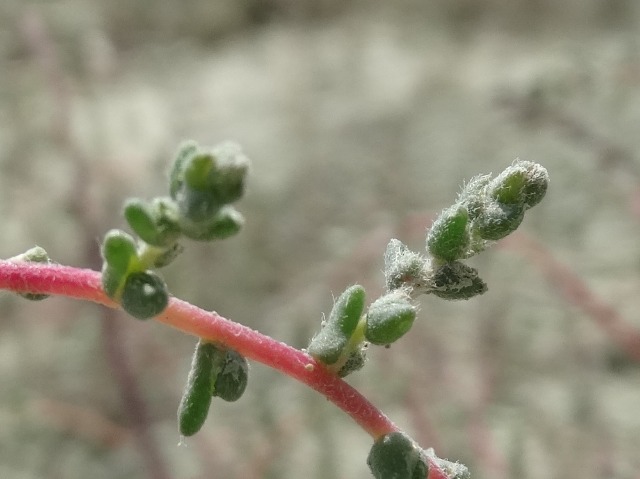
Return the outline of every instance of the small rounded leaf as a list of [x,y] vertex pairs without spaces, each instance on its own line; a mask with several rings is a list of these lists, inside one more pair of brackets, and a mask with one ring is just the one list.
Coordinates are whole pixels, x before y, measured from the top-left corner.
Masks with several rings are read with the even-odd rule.
[[203,191],[210,189],[209,175],[216,169],[216,159],[212,154],[202,151],[200,151],[188,158],[184,164],[184,180],[186,188]]
[[488,240],[498,240],[505,237],[517,229],[524,219],[525,207],[521,204],[507,204],[496,201],[489,201],[485,204],[481,214],[472,223],[473,232],[483,239]]
[[200,430],[207,417],[212,398],[213,385],[215,378],[213,372],[218,350],[213,344],[199,341],[197,345],[192,359],[191,368],[178,410],[178,421],[180,433],[185,436],[191,436]]
[[213,148],[212,153],[216,159],[216,168],[209,173],[209,183],[215,192],[216,197],[221,203],[225,204],[234,202],[240,199],[244,195],[246,179],[250,164],[249,160],[242,152],[240,146],[235,143],[230,142],[226,142]]
[[129,269],[132,262],[136,259],[137,255],[135,241],[131,236],[120,230],[114,229],[107,232],[103,241],[101,250],[103,258],[115,272],[125,274]]
[[549,181],[548,171],[540,165],[529,161],[525,161],[517,159],[511,166],[507,168],[491,182],[489,187],[491,196],[498,201],[505,204],[521,204],[527,209],[533,207],[542,200],[546,193]]
[[102,256],[104,261],[103,263],[101,279],[103,289],[110,298],[118,300],[128,276],[137,261],[137,253],[134,239],[129,235],[119,230],[110,230],[105,236],[101,249]]
[[367,462],[375,479],[426,479],[428,472],[428,467],[425,455],[421,449],[407,436],[403,433],[399,432],[393,432],[380,437],[375,441],[368,455]]
[[360,285],[353,285],[342,293],[335,302],[329,317],[329,323],[333,323],[337,324],[342,332],[348,337],[353,333],[363,312],[365,304],[365,289]]
[[366,324],[364,333],[367,340],[373,344],[380,345],[385,345],[393,343],[405,334],[411,328],[416,316],[416,308],[411,303],[406,294],[401,291],[395,291],[379,298],[373,303],[370,306],[366,316]]
[[248,380],[248,364],[245,358],[233,350],[227,350],[225,356],[224,363],[217,375],[212,394],[228,402],[233,402],[239,399],[243,394],[246,388]]
[[426,270],[427,260],[421,255],[412,251],[400,241],[396,239],[391,239],[386,249],[384,256],[384,272],[387,291],[392,291],[401,288],[422,288],[425,282],[424,274]]
[[210,241],[218,239],[224,239],[238,233],[244,224],[244,218],[241,213],[231,206],[227,205],[221,208],[209,222],[198,223],[190,221],[183,221],[180,225],[183,234],[189,238],[198,241]]
[[197,224],[210,222],[220,209],[221,204],[217,199],[212,191],[206,190],[200,190],[187,187],[178,195],[177,202],[179,207],[180,215],[192,222]]
[[336,324],[327,323],[322,328],[312,339],[306,351],[317,360],[326,365],[332,365],[338,362],[348,344],[349,339],[339,328]]
[[175,200],[179,191],[181,190],[184,184],[184,165],[189,158],[197,153],[198,149],[197,143],[193,141],[186,141],[179,148],[169,174],[169,180],[170,196]]
[[478,275],[477,270],[461,262],[452,262],[443,265],[436,271],[430,282],[430,287],[429,292],[443,299],[452,300],[468,299],[475,296],[482,294],[487,291],[487,285]]
[[435,257],[445,261],[453,261],[464,257],[470,242],[470,236],[467,227],[469,216],[467,209],[463,206],[459,205],[455,205],[444,211],[434,222],[428,233],[427,240],[427,250]]
[[125,203],[124,212],[125,218],[134,232],[145,242],[151,245],[161,247],[167,247],[172,245],[180,236],[180,231],[175,221],[172,220],[171,214],[176,212],[171,210],[173,204],[166,198],[156,199],[153,203],[149,204],[139,199],[130,199]]
[[156,316],[164,311],[168,304],[168,294],[166,285],[162,279],[156,274],[150,271],[134,272],[129,274],[124,285],[121,298],[121,304],[124,310],[133,316],[139,319],[147,319]]
[[318,360],[327,365],[333,365],[346,353],[345,349],[356,328],[364,309],[365,293],[364,288],[359,285],[353,285],[343,292],[335,302],[328,319],[318,334],[312,339],[307,351]]

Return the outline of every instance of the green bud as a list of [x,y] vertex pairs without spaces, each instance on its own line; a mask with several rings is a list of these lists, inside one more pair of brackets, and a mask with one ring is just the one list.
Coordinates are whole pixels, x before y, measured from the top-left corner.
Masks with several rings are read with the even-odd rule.
[[370,305],[366,317],[366,324],[364,334],[366,339],[373,344],[380,345],[387,345],[396,341],[400,338],[411,328],[416,316],[416,308],[411,303],[408,296],[402,290],[397,290],[379,298],[375,302]]
[[307,351],[318,360],[325,364],[330,365],[337,363],[345,351],[351,337],[355,330],[364,308],[365,292],[363,287],[355,284],[343,292],[335,302],[328,319],[318,334],[312,339]]
[[338,298],[335,302],[328,320],[329,324],[336,324],[344,335],[350,337],[353,333],[356,327],[364,309],[365,295],[365,289],[360,285],[353,285],[345,290]]
[[164,281],[156,274],[150,271],[134,272],[128,275],[124,285],[121,298],[121,304],[124,310],[133,316],[139,319],[147,319],[156,316],[164,311],[168,304],[168,293]]
[[185,188],[178,196],[177,201],[181,216],[196,224],[200,224],[209,222],[222,206],[215,196],[214,192],[207,190],[200,190],[189,188]]
[[136,247],[134,238],[121,230],[112,229],[106,233],[101,250],[102,256],[105,262],[112,268],[119,272],[127,273],[132,263],[137,257]]
[[500,202],[506,204],[521,204],[527,209],[532,207],[539,203],[545,195],[549,181],[548,171],[540,165],[535,163],[517,159],[511,166],[507,168],[490,183],[489,190],[491,197]]
[[505,237],[517,229],[522,222],[524,217],[525,207],[521,204],[506,204],[495,201],[490,201],[485,203],[483,211],[472,223],[471,228],[476,235],[485,240],[498,240]]
[[387,291],[392,291],[401,288],[422,288],[426,280],[424,276],[425,272],[426,259],[419,254],[412,251],[400,241],[396,239],[391,239],[386,249],[384,257],[384,272]]
[[428,472],[428,467],[426,458],[423,451],[417,445],[413,440],[403,433],[399,432],[393,432],[380,437],[376,439],[368,455],[367,462],[375,479],[426,479]]
[[203,151],[199,151],[199,152],[189,157],[184,164],[184,180],[186,188],[201,191],[206,191],[210,189],[210,182],[209,177],[216,167],[216,159],[211,153],[207,153]]
[[185,436],[191,436],[200,430],[207,417],[211,402],[215,378],[214,367],[220,353],[217,347],[211,343],[200,340],[197,345],[192,359],[191,368],[178,410],[178,421],[180,433]]
[[23,253],[13,257],[8,260],[14,262],[26,262],[45,263],[49,264],[51,261],[48,254],[45,249],[39,246],[35,246]]
[[187,141],[180,146],[173,164],[169,175],[170,187],[170,196],[175,200],[177,197],[178,192],[182,190],[184,182],[184,167],[185,163],[189,158],[197,153],[198,149],[197,143],[193,141]]
[[446,261],[453,261],[464,257],[470,242],[470,236],[467,227],[469,215],[467,209],[463,206],[459,205],[455,205],[444,211],[434,222],[428,233],[427,240],[427,249],[436,258]]
[[491,179],[491,175],[477,175],[467,182],[459,195],[457,202],[460,204],[465,206],[468,212],[469,220],[473,220],[479,216],[483,211],[486,193],[484,193]]
[[226,401],[231,402],[238,400],[242,395],[246,388],[248,380],[248,364],[245,358],[233,350],[226,350],[224,362],[216,378],[212,394]]
[[127,200],[124,209],[124,216],[130,226],[143,241],[153,246],[166,247],[170,246],[176,242],[180,235],[180,230],[174,218],[177,218],[176,208],[170,200],[165,198],[159,198],[149,204],[139,199],[135,198]]
[[[51,261],[45,249],[39,246],[36,246],[21,254],[8,259],[8,261],[15,262],[26,262],[45,263],[49,264]],[[50,296],[48,294],[34,293],[17,293],[21,296],[26,299],[33,301],[39,301],[45,299]]]
[[229,205],[225,205],[217,212],[211,221],[200,223],[196,223],[189,221],[181,221],[180,226],[183,234],[189,238],[198,241],[210,241],[218,239],[225,239],[238,233],[244,224],[244,216],[233,207]]
[[337,327],[327,324],[322,327],[322,329],[312,339],[306,351],[317,360],[326,365],[331,365],[337,363],[346,347],[348,343],[349,338],[342,333]]
[[436,272],[430,282],[430,293],[447,300],[468,299],[474,296],[482,294],[487,291],[487,287],[483,280],[479,278],[477,270],[463,263],[456,261],[442,265]]
[[218,201],[223,204],[231,203],[238,200],[244,195],[246,179],[250,164],[249,160],[242,152],[240,146],[234,143],[228,142],[215,147],[212,152],[217,161],[217,168],[211,171],[208,179]]
[[138,259],[134,238],[122,231],[113,229],[107,232],[101,247],[101,252],[103,259],[103,264],[101,280],[103,289],[108,296],[113,299],[118,300],[129,274],[136,264]]

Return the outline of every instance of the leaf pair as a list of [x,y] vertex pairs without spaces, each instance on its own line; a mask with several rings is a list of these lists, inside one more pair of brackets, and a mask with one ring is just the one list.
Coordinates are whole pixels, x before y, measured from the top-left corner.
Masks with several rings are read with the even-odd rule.
[[168,292],[164,281],[151,270],[146,270],[144,263],[140,261],[134,239],[129,235],[119,230],[111,230],[105,236],[102,246],[103,266],[101,279],[104,291],[111,298],[121,303],[123,309],[133,316],[139,319],[148,319],[161,313],[166,307],[168,303]]
[[365,361],[365,341],[377,345],[388,345],[402,337],[410,328],[416,316],[416,310],[407,295],[401,291],[395,291],[383,296],[370,305],[366,314],[363,316],[365,297],[364,287],[354,284],[338,297],[328,318],[321,330],[311,341],[307,351],[319,361],[326,365],[338,375],[342,377],[361,368]]
[[433,257],[441,261],[450,262],[466,258],[483,250],[487,242],[501,239],[516,230],[523,220],[525,211],[539,203],[545,195],[549,181],[548,171],[539,164],[518,159],[495,178],[491,180],[490,175],[480,175],[471,180],[464,188],[455,204],[444,211],[434,222],[428,233],[427,240],[427,249]]
[[180,433],[185,436],[191,436],[200,430],[207,418],[212,398],[217,397],[230,402],[238,400],[245,391],[248,379],[248,364],[245,358],[236,352],[213,343],[200,340],[197,345],[192,360],[191,368],[178,410],[178,420]]
[[237,233],[245,222],[242,215],[230,205],[244,195],[246,179],[249,168],[249,160],[242,153],[240,147],[233,143],[224,143],[209,150],[203,149],[191,141],[181,147],[170,173],[170,196],[177,206],[179,227],[183,234],[191,239],[202,241],[225,238]]

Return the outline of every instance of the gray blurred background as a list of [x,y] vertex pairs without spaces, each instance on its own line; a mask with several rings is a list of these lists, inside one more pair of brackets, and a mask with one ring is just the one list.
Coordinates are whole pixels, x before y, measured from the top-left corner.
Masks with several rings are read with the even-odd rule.
[[[186,253],[163,273],[174,294],[301,348],[305,346],[337,294],[356,281],[366,286],[371,301],[382,291],[382,252],[392,236],[421,251],[432,216],[452,202],[463,181],[478,173],[499,172],[516,157],[541,162],[553,178],[546,200],[528,213],[518,235],[472,260],[490,286],[488,294],[462,303],[426,297],[413,331],[390,349],[372,348],[367,368],[348,379],[425,447],[434,446],[439,455],[468,464],[475,478],[640,478],[640,294],[640,134],[640,4],[633,0],[367,0],[110,0],[2,0],[0,10],[0,257],[11,257],[38,243],[59,263],[99,269],[98,240],[111,227],[125,227],[119,210],[125,197],[166,195],[165,171],[180,141],[189,137],[207,145],[230,139],[239,142],[254,163],[248,194],[239,205],[248,222],[239,237],[210,245],[188,243]],[[351,420],[316,393],[255,363],[246,395],[236,404],[216,402],[201,433],[179,448],[175,416],[195,339],[154,323],[142,323],[95,306],[58,298],[34,304],[5,293],[0,296],[0,478],[255,478],[364,479],[370,477],[365,461],[371,441]]]

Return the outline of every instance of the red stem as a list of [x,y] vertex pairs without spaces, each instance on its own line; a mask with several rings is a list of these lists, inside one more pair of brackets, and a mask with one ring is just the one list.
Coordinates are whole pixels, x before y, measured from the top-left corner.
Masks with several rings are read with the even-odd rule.
[[553,284],[566,301],[578,308],[594,320],[603,331],[630,357],[636,361],[640,361],[640,332],[633,325],[626,321],[616,309],[596,295],[581,277],[556,258],[549,249],[534,239],[519,233],[516,233],[502,242],[503,247],[510,247],[522,253],[541,269],[551,284]]
[[[171,298],[169,305],[164,312],[154,319],[189,334],[223,343],[248,358],[264,364],[302,382],[323,395],[346,413],[374,439],[399,429],[393,422],[356,390],[341,379],[337,377],[306,353],[242,325],[226,319],[214,312],[208,312],[176,298]],[[66,266],[34,263],[16,263],[8,261],[0,261],[0,288],[17,292],[44,293],[91,301],[113,308],[120,306],[108,298],[101,288],[100,272]],[[431,459],[428,479],[447,479],[446,475]]]

